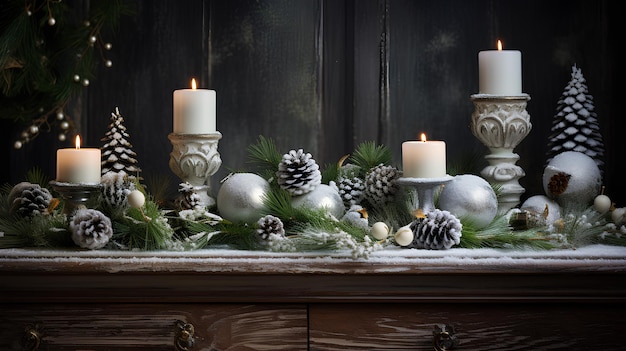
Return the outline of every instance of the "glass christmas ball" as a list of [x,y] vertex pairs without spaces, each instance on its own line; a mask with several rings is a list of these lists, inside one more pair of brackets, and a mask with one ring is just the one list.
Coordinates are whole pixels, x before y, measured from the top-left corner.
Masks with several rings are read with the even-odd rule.
[[304,206],[308,208],[319,209],[325,209],[336,218],[342,218],[345,212],[345,208],[343,201],[336,188],[334,188],[326,184],[319,184],[311,191],[302,195],[292,197],[292,206],[297,207]]
[[447,210],[458,218],[467,218],[479,229],[483,228],[490,224],[496,216],[498,204],[495,192],[489,183],[484,179],[478,176],[469,174],[455,176],[453,180],[444,186],[439,195],[439,208],[443,210]]
[[264,203],[265,198],[270,189],[268,181],[258,175],[251,173],[236,173],[229,176],[222,184],[219,190],[216,202],[219,213],[222,217],[232,222],[254,223],[263,216],[265,208]]

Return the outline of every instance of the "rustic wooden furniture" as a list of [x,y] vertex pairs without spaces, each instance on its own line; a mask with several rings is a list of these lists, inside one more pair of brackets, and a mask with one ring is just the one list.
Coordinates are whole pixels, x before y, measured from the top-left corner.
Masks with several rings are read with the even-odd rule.
[[209,251],[144,253],[122,252],[31,250],[22,249],[0,250],[0,350],[371,350],[623,350],[626,315],[626,249],[607,247],[606,253],[599,255],[583,250],[566,250],[555,253],[452,249],[444,252],[404,250],[378,252],[368,259],[353,259],[346,254],[275,254],[213,250]]

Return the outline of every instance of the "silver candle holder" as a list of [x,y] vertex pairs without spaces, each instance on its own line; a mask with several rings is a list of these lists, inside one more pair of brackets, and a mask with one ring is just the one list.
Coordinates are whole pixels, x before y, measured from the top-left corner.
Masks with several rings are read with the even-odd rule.
[[415,204],[425,213],[435,210],[434,197],[435,192],[440,186],[444,185],[454,179],[452,176],[447,175],[439,178],[417,178],[403,177],[396,180],[397,184],[402,186],[415,188],[416,192]]
[[222,136],[220,132],[204,134],[185,134],[169,133],[168,138],[173,146],[173,150],[170,154],[169,167],[175,174],[185,182],[189,183],[193,188],[194,193],[199,196],[199,203],[201,206],[208,207],[215,205],[215,199],[209,195],[211,191],[210,177],[219,170],[222,162],[218,149],[218,143]]
[[63,197],[64,201],[63,214],[70,215],[81,206],[86,206],[87,203],[91,198],[94,193],[101,191],[102,184],[93,184],[71,183],[52,181],[48,182],[56,192],[57,191]]
[[502,214],[519,204],[521,195],[526,191],[519,183],[519,179],[525,175],[524,170],[516,164],[520,156],[513,152],[514,148],[529,134],[532,127],[530,116],[526,110],[527,103],[531,97],[526,94],[515,96],[505,96],[482,94],[471,95],[475,108],[472,114],[471,126],[472,132],[484,145],[488,147],[491,153],[484,157],[490,164],[481,171],[481,175],[491,183],[498,185],[499,189],[498,204],[498,213]]

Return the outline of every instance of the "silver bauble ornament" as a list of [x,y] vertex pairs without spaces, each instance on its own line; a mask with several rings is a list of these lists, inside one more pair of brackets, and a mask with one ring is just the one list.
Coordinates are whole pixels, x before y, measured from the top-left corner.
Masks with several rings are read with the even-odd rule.
[[236,173],[227,177],[221,185],[217,198],[217,206],[219,213],[223,218],[233,222],[255,223],[259,218],[263,216],[265,208],[264,203],[266,194],[270,191],[270,185],[268,181],[258,175],[251,173]]
[[558,203],[544,195],[536,195],[528,198],[520,207],[520,209],[528,212],[534,219],[530,220],[534,222],[544,222],[549,225],[550,225],[561,218],[561,209]]
[[595,161],[589,156],[583,153],[574,151],[567,151],[557,155],[552,159],[544,169],[543,178],[543,187],[547,196],[554,199],[563,207],[571,205],[580,204],[587,206],[591,204],[594,198],[600,193],[602,181],[601,173]]
[[330,186],[326,184],[319,184],[311,191],[302,195],[292,197],[292,206],[296,207],[300,207],[304,206],[308,208],[319,209],[325,209],[333,216],[338,219],[342,218],[345,212],[345,208],[343,201],[336,188]]
[[478,176],[469,174],[455,176],[453,180],[444,186],[439,195],[439,208],[448,211],[460,219],[467,218],[479,229],[483,228],[490,224],[496,216],[498,207],[497,197],[491,185],[484,179]]

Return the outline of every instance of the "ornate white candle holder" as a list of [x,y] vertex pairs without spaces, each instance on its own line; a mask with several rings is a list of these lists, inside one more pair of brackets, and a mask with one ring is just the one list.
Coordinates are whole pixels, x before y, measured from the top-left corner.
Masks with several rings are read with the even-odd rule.
[[515,163],[519,160],[519,156],[513,152],[514,148],[529,134],[532,127],[530,116],[526,110],[527,103],[530,99],[530,95],[524,94],[517,96],[505,96],[481,94],[471,95],[475,108],[472,114],[471,127],[473,133],[484,145],[488,147],[491,153],[484,157],[490,164],[481,171],[481,175],[490,182],[499,186],[498,207],[498,213],[502,214],[519,204],[521,195],[526,191],[519,183],[519,179],[525,175],[524,170]]
[[205,134],[185,134],[169,133],[168,138],[174,147],[170,154],[169,167],[178,177],[193,186],[194,193],[198,195],[202,206],[213,206],[215,203],[215,199],[209,195],[211,190],[210,177],[218,171],[222,162],[218,149],[218,143],[222,136],[220,132]]
[[415,203],[418,204],[418,209],[421,209],[424,213],[429,212],[435,209],[434,202],[434,192],[441,186],[451,181],[454,177],[447,175],[445,177],[437,178],[398,178],[395,182],[399,185],[408,187],[412,187],[416,189],[416,194]]
[[51,181],[49,183],[53,188],[56,191],[62,196],[65,201],[63,212],[64,214],[69,215],[76,210],[79,206],[84,205],[90,200],[92,195],[96,192],[100,192],[102,185],[100,184],[80,184],[52,181]]

